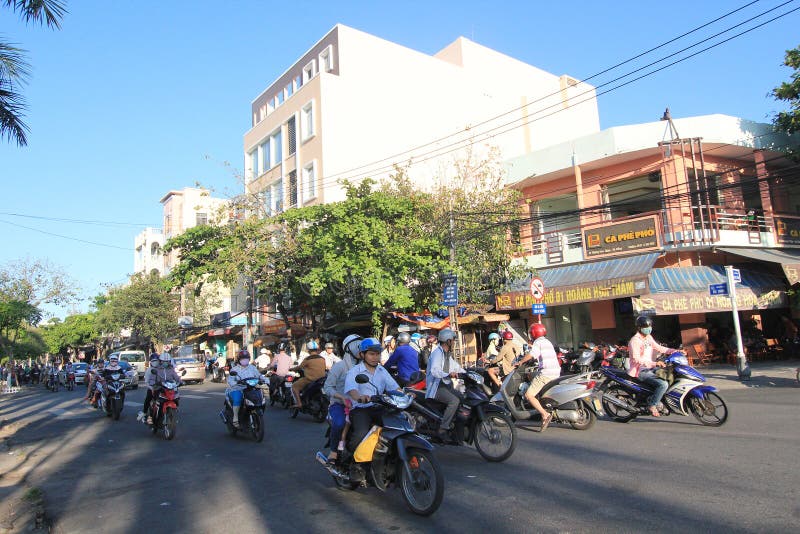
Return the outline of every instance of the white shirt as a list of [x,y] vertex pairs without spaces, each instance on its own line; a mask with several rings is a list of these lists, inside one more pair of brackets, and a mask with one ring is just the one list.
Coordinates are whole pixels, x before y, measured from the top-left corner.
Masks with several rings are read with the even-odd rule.
[[561,369],[555,349],[551,342],[544,337],[539,337],[532,344],[529,352],[539,363],[540,374],[550,379],[554,379],[560,376]]
[[230,375],[228,378],[228,384],[229,386],[228,391],[233,390],[239,390],[244,389],[244,386],[239,385],[237,381],[252,378],[257,378],[264,380],[255,365],[250,364],[244,367],[238,364],[232,368],[231,372],[236,372],[236,375]]
[[[374,373],[370,372],[363,362],[350,369],[346,375],[344,391],[347,396],[351,390],[357,390],[359,394],[372,396],[382,394],[386,391],[399,390],[399,386],[386,369],[380,365],[376,367]],[[360,384],[356,382],[356,376],[363,373],[370,377],[370,383]],[[353,407],[355,408],[372,406],[374,403],[369,402],[365,403],[354,402]]]
[[[426,397],[431,399],[435,398],[440,383],[450,384],[452,381],[449,373],[464,373],[464,369],[460,365],[452,356],[451,353],[446,353],[440,345],[433,349],[430,355],[426,377]],[[444,368],[447,362],[447,369]]]
[[260,368],[264,368],[268,367],[271,362],[271,358],[266,354],[261,353],[255,360],[256,366]]
[[320,354],[326,361],[326,368],[330,370],[333,366],[333,365],[338,362],[342,360],[333,353],[329,354],[326,350]]

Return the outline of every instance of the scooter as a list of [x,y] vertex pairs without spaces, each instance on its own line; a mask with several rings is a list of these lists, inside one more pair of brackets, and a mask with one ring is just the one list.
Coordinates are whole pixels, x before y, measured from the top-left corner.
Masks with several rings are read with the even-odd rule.
[[[598,414],[597,406],[590,399],[597,384],[592,372],[575,375],[566,375],[550,381],[536,396],[544,408],[553,415],[553,422],[566,423],[576,430],[586,430],[593,426]],[[509,411],[515,421],[541,421],[541,414],[529,404],[524,394],[536,371],[535,367],[519,367],[504,378],[500,391],[492,398],[492,402],[504,405]]]
[[[393,485],[398,487],[407,506],[415,514],[429,516],[439,508],[444,496],[444,479],[442,470],[433,452],[433,446],[423,437],[416,433],[408,415],[403,412],[414,402],[412,395],[395,392],[388,392],[382,395],[371,396],[370,402],[383,406],[382,426],[374,426],[361,442],[353,454],[345,449],[335,462],[328,462],[325,454],[317,451],[316,458],[331,475],[336,485],[343,489],[354,490],[361,486],[373,486],[383,492]],[[355,381],[364,384],[370,382],[367,374],[358,374]]]
[[[170,440],[174,439],[176,431],[178,418],[179,394],[179,383],[172,381],[165,381],[158,384],[160,387],[157,395],[152,401],[149,408],[152,424],[149,425],[154,435],[161,429],[165,440]],[[180,375],[187,374],[185,368]],[[147,418],[143,422],[147,425]]]
[[[322,388],[324,385],[327,375],[326,376],[316,380],[304,388],[300,396],[302,404],[301,408],[293,408],[290,414],[291,418],[296,418],[299,413],[305,413],[311,415],[314,421],[318,423],[325,421],[327,417],[330,402],[328,396],[323,393]],[[291,388],[284,392],[292,398]]]
[[114,420],[119,420],[124,405],[125,395],[125,385],[122,381],[123,371],[121,370],[118,372],[111,372],[110,379],[105,382],[104,392],[101,395],[108,416],[112,416]]
[[[263,441],[264,435],[264,423],[263,416],[266,405],[266,400],[262,392],[261,380],[257,377],[240,380],[236,380],[238,384],[245,387],[243,394],[243,402],[239,409],[239,429],[233,425],[233,408],[226,394],[223,409],[219,415],[226,426],[230,435],[234,436],[240,431],[248,431],[257,443]],[[237,376],[236,371],[232,371],[230,376]]]

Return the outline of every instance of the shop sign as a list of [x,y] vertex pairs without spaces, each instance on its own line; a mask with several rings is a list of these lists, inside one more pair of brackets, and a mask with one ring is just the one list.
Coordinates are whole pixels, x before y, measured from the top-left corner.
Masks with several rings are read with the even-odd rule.
[[800,282],[800,264],[783,264],[782,267],[790,286],[796,283]]
[[[704,292],[696,292],[666,293],[651,294],[632,298],[634,310],[637,314],[645,310],[655,310],[656,315],[675,315],[689,313],[705,313],[727,311],[732,311],[730,296],[710,295]],[[762,309],[780,308],[788,306],[788,299],[785,291],[775,290],[755,294],[750,288],[737,288],[736,295],[736,303],[739,311]]]
[[531,309],[534,303],[543,303],[549,306],[554,306],[611,299],[639,295],[647,291],[647,283],[646,278],[607,280],[571,286],[550,287],[541,299],[537,299],[528,291],[520,291],[501,294],[496,296],[496,310],[512,310]]
[[658,223],[658,216],[650,216],[644,218],[613,224],[607,224],[585,229],[583,233],[584,251],[587,258],[616,255],[635,251],[639,252],[659,248]]
[[777,216],[773,217],[776,230],[776,240],[778,244],[785,245],[800,245],[800,218],[789,218]]

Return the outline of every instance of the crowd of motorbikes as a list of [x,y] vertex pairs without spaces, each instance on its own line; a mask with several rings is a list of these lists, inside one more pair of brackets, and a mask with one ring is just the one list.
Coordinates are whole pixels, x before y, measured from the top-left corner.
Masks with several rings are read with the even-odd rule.
[[[536,372],[535,363],[518,365],[502,379],[499,387],[492,384],[486,367],[476,364],[458,375],[462,397],[453,425],[444,438],[437,432],[446,405],[425,397],[425,377],[423,372],[414,373],[403,391],[373,396],[372,401],[384,408],[382,426],[374,429],[361,443],[369,442],[367,460],[358,459],[358,466],[367,466],[366,476],[356,480],[352,478],[352,467],[359,453],[345,454],[336,462],[319,460],[339,487],[347,489],[369,486],[384,490],[391,486],[399,488],[406,504],[416,514],[429,515],[436,511],[443,497],[444,483],[442,471],[434,454],[434,445],[474,446],[481,457],[490,462],[502,462],[512,455],[516,447],[517,425],[540,420],[539,412],[525,399],[525,391]],[[562,376],[549,382],[537,395],[538,400],[553,417],[552,422],[565,424],[576,430],[589,430],[604,413],[614,421],[625,423],[649,413],[646,400],[652,392],[648,385],[628,375],[626,371],[627,348],[612,345],[586,343],[575,350],[558,350]],[[302,408],[293,408],[292,385],[300,375],[295,372],[279,377],[264,369],[267,385],[262,378],[236,379],[243,388],[244,401],[239,409],[238,424],[233,424],[233,407],[226,395],[220,417],[230,435],[245,435],[260,443],[266,434],[264,416],[267,405],[288,410],[293,419],[303,412],[319,423],[327,419],[329,400],[322,390],[326,377],[309,384],[302,393]],[[670,385],[658,410],[661,415],[694,416],[702,425],[719,426],[727,422],[727,406],[714,387],[706,384],[703,375],[689,365],[684,353],[677,351],[662,358]],[[145,421],[154,434],[161,433],[166,440],[173,439],[177,430],[180,383],[172,381],[160,383]],[[96,376],[96,409],[118,421],[124,405],[125,391],[121,373],[111,372],[104,377]],[[215,382],[226,382],[237,373],[213,362],[207,369]],[[57,390],[59,381],[55,373],[46,373],[42,379],[49,389]],[[370,379],[363,374],[356,377],[359,384]]]

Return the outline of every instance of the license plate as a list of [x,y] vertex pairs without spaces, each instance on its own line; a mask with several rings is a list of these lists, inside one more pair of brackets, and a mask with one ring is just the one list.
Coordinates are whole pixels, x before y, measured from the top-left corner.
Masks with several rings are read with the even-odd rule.
[[292,386],[292,382],[285,382],[285,387],[287,388],[291,388]]
[[601,400],[597,398],[593,398],[593,404],[596,411],[601,411],[602,409],[602,405]]

